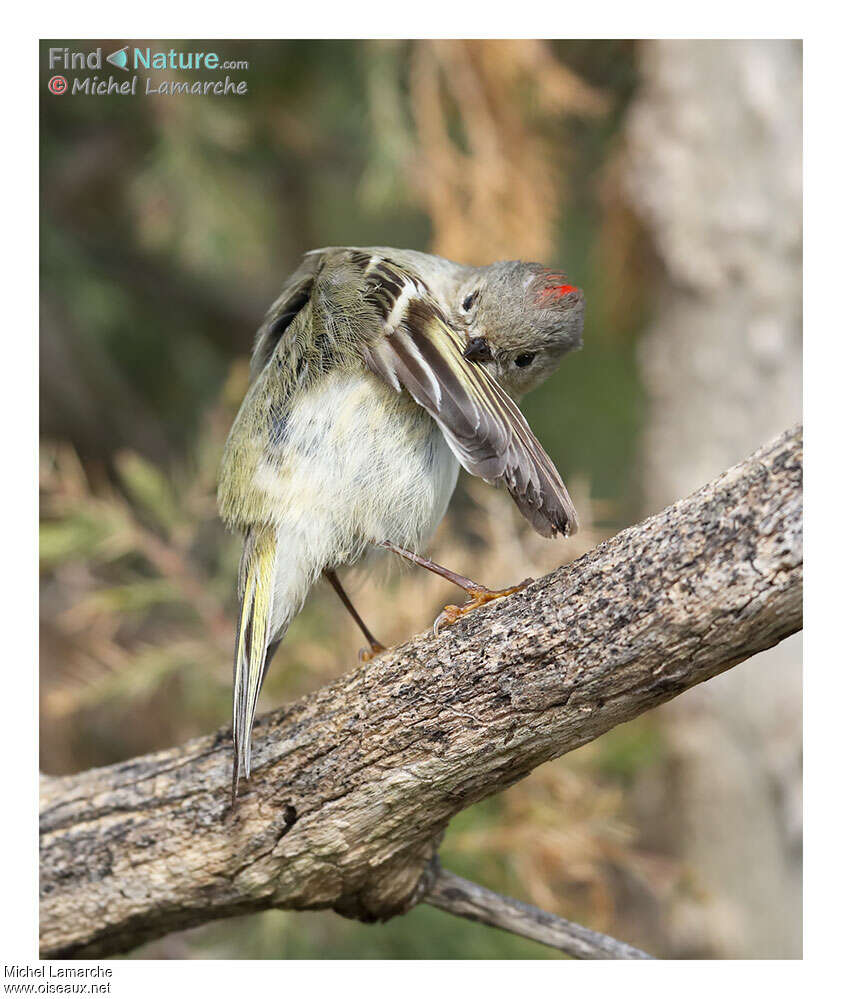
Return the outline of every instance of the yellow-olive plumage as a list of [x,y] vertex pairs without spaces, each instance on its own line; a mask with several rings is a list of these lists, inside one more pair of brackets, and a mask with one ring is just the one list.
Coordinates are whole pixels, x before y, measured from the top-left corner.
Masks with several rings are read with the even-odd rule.
[[581,344],[583,297],[563,276],[533,263],[507,262],[484,268],[468,267],[411,250],[332,248],[308,253],[269,312],[256,340],[249,389],[234,423],[223,455],[218,494],[222,518],[245,535],[239,580],[241,613],[236,645],[234,703],[235,777],[250,774],[250,737],[258,693],[270,658],[313,584],[323,572],[360,562],[372,545],[388,540],[412,551],[422,547],[443,516],[455,486],[459,465],[487,480],[504,484],[537,531],[548,536],[576,530],[575,511],[561,479],[513,402],[554,370],[563,354]]

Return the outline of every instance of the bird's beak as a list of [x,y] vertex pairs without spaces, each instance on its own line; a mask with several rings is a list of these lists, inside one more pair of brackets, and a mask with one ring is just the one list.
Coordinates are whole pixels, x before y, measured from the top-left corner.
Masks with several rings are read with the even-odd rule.
[[468,339],[468,344],[463,354],[464,358],[470,361],[477,362],[491,360],[492,356],[491,350],[485,337],[474,337]]

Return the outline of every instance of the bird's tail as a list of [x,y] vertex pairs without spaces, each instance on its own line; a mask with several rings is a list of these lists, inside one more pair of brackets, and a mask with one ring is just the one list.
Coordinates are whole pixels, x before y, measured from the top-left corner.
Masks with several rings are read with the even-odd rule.
[[232,791],[235,798],[240,777],[249,778],[251,762],[251,735],[258,697],[274,647],[281,636],[272,633],[278,630],[272,623],[279,619],[275,609],[278,554],[278,539],[275,531],[268,527],[251,531],[246,537],[240,566],[239,587],[241,603],[234,664],[233,731],[235,754]]

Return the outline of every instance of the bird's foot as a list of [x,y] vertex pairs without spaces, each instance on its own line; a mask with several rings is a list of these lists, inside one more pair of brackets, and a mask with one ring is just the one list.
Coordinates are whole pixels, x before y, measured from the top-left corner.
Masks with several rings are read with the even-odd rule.
[[358,661],[362,663],[369,662],[386,650],[386,647],[375,641],[371,643],[369,648],[363,648],[358,651]]
[[515,586],[500,590],[490,590],[483,586],[477,585],[465,589],[471,599],[461,606],[451,604],[446,606],[436,619],[433,626],[434,634],[438,636],[442,628],[452,624],[471,611],[492,601],[518,592],[534,582],[530,577]]

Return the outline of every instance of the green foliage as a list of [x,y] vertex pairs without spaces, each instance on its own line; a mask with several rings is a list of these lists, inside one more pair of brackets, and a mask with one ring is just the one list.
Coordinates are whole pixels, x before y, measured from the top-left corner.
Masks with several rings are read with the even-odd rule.
[[124,487],[129,498],[158,525],[167,532],[171,531],[182,519],[181,509],[170,483],[160,468],[136,454],[124,453],[117,457],[117,467]]
[[648,717],[642,717],[612,730],[599,739],[595,745],[597,756],[596,761],[601,773],[606,776],[625,783],[630,783],[639,775],[663,762],[665,751],[662,735],[657,725]]

